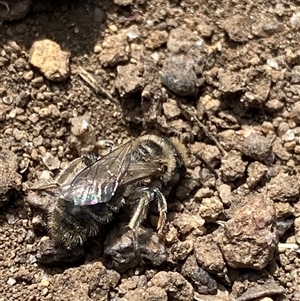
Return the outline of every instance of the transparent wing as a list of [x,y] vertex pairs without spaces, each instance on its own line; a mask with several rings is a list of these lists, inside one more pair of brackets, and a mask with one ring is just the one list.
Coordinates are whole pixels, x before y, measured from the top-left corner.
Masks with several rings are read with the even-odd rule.
[[131,153],[132,141],[124,144],[114,150],[105,156],[101,158],[79,172],[73,180],[61,188],[60,197],[66,200],[71,201],[76,205],[82,206],[108,202],[112,197],[122,182],[127,172],[131,159]]
[[126,185],[142,180],[146,178],[150,178],[154,175],[158,177],[158,175],[162,174],[164,170],[164,165],[159,162],[149,161],[143,161],[139,162],[131,162],[129,166],[126,174],[123,180],[122,185]]

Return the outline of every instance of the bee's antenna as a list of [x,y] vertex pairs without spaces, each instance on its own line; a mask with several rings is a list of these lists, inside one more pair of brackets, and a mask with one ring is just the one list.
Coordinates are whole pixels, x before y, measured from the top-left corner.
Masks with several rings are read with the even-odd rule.
[[180,104],[180,108],[182,111],[183,115],[185,115],[185,117],[191,121],[196,121],[200,127],[203,131],[205,135],[213,141],[218,148],[224,157],[227,154],[223,147],[222,146],[219,142],[213,135],[209,133],[209,131],[205,125],[200,121],[195,110],[195,108],[186,106],[187,105]]
[[191,121],[196,120],[199,125],[207,137],[211,139],[219,149],[223,156],[227,155],[226,154],[226,152],[222,146],[216,138],[212,135],[211,135],[205,126],[198,118],[199,117],[194,116],[192,118],[191,116]]

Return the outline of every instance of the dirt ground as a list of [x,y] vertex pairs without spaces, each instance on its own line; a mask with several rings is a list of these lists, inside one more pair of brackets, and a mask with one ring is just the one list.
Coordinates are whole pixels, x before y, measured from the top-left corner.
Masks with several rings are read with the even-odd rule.
[[[299,256],[300,230],[299,173],[300,151],[300,2],[281,0],[268,1],[198,0],[101,0],[76,1],[8,0],[0,2],[0,284],[0,300],[132,300],[215,300],[258,300],[271,301],[300,300],[300,260]],[[132,234],[125,227],[133,208],[124,207],[110,224],[103,225],[100,234],[71,249],[62,248],[53,241],[47,227],[50,207],[58,200],[54,196],[27,191],[28,187],[42,180],[53,178],[73,160],[90,151],[100,156],[110,151],[102,142],[108,140],[117,145],[145,134],[153,134],[166,137],[177,137],[187,149],[186,175],[167,198],[168,206],[167,222],[163,237],[158,237],[156,227],[158,216],[155,202],[150,206],[147,219],[136,233],[138,252]]]

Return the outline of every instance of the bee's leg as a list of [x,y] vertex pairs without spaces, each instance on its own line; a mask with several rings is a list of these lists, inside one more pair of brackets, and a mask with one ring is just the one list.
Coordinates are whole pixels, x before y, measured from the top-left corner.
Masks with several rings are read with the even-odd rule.
[[141,192],[136,195],[143,194],[139,197],[138,198],[139,203],[128,225],[128,227],[132,230],[136,229],[140,224],[145,217],[146,213],[147,213],[148,205],[153,199],[152,192],[151,194],[152,191],[148,189],[144,189],[138,192]]
[[165,225],[166,220],[167,204],[166,200],[164,196],[159,189],[154,189],[158,204],[159,217],[157,225],[158,234],[160,235]]
[[[164,227],[166,220],[167,204],[166,200],[164,196],[159,189],[155,188],[143,188],[140,192],[143,195],[140,197],[138,197],[139,203],[137,208],[134,213],[133,217],[131,219],[129,224],[129,228],[132,229],[137,228],[142,221],[144,219],[147,212],[148,207],[149,203],[156,199],[157,199],[158,203],[159,218],[157,226],[158,232],[160,235]],[[138,196],[139,193],[136,195]]]

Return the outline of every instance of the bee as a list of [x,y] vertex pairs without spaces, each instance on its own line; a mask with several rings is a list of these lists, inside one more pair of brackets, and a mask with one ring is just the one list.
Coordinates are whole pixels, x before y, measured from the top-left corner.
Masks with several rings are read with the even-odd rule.
[[34,190],[47,190],[54,188],[57,201],[49,211],[48,225],[51,237],[59,243],[70,249],[79,244],[82,245],[88,238],[99,234],[100,226],[111,221],[117,212],[126,204],[131,205],[135,208],[128,224],[128,229],[135,230],[146,217],[148,205],[153,201],[157,202],[159,216],[157,225],[158,233],[162,232],[166,221],[167,203],[166,198],[174,186],[182,177],[186,171],[185,163],[186,149],[175,137],[170,139],[153,135],[146,135],[125,143],[100,158],[94,155],[85,155],[72,161],[69,167],[61,173],[51,185],[43,185],[30,188]]

